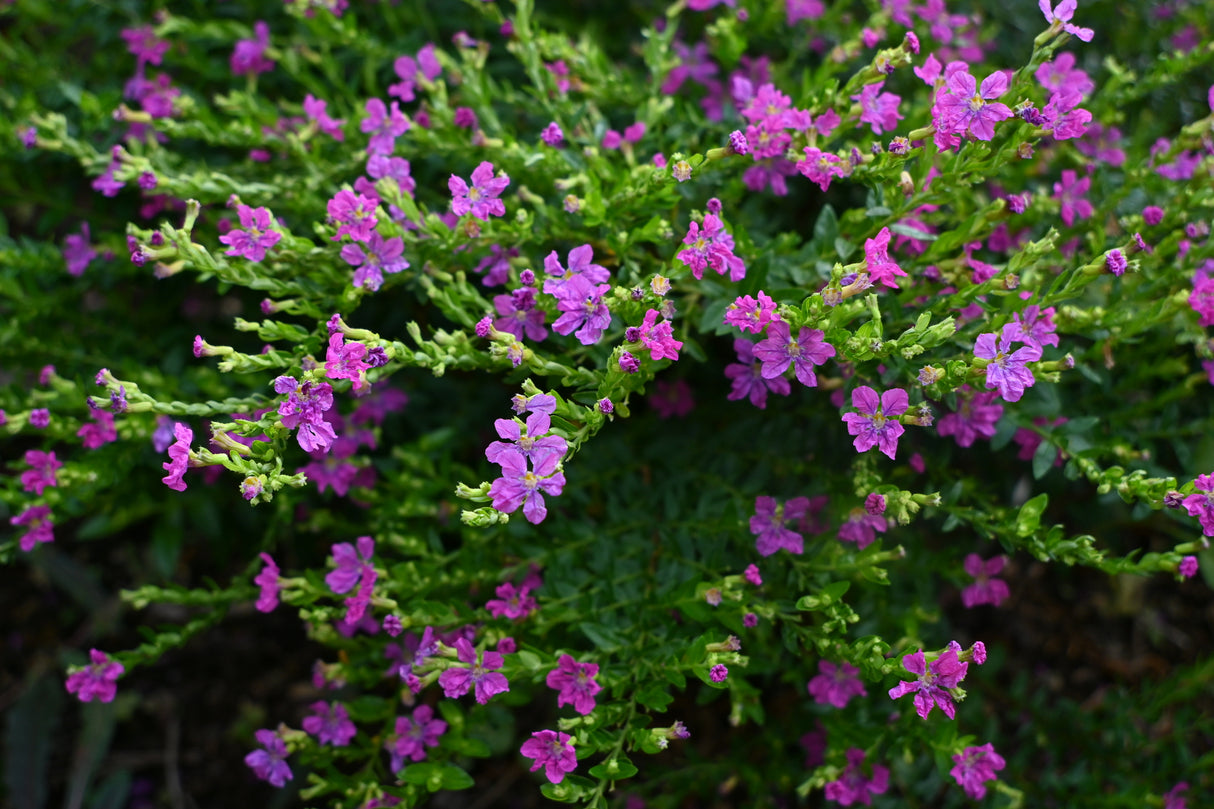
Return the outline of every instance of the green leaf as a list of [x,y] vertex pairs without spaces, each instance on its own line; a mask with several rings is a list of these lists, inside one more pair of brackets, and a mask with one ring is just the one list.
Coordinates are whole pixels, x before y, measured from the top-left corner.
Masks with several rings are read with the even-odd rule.
[[1023,504],[1016,518],[1015,527],[1017,535],[1021,537],[1026,537],[1035,532],[1040,524],[1041,517],[1048,503],[1048,494],[1042,493]]
[[1041,443],[1037,448],[1032,459],[1032,472],[1034,479],[1039,479],[1045,475],[1052,467],[1057,456],[1057,449],[1053,444],[1043,439]]
[[638,692],[635,697],[637,702],[657,712],[664,712],[673,700],[673,696],[671,696],[661,684],[655,684],[647,687]]
[[457,766],[451,764],[447,764],[442,766],[441,775],[441,780],[442,788],[449,790],[461,790],[470,788],[475,784],[475,780],[469,773]]

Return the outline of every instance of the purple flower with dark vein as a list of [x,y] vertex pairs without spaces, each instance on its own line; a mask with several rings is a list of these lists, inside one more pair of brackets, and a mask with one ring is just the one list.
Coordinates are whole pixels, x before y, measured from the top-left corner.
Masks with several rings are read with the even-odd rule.
[[904,117],[897,111],[902,97],[892,93],[881,93],[884,81],[865,86],[858,95],[851,96],[851,100],[858,102],[861,108],[860,122],[871,124],[872,133],[877,135],[897,129],[897,121]]
[[878,532],[883,533],[887,530],[888,524],[884,516],[869,513],[865,508],[858,507],[852,509],[845,520],[841,523],[836,536],[841,541],[856,542],[858,550],[863,550],[874,541]]
[[688,247],[677,254],[677,258],[690,268],[695,278],[702,279],[705,268],[710,268],[722,275],[728,272],[731,281],[738,281],[745,277],[746,268],[744,262],[734,254],[734,241],[732,236],[724,229],[724,225],[716,215],[709,213],[704,216],[703,226],[693,220],[683,241]]
[[243,257],[250,261],[259,262],[265,258],[267,250],[275,246],[282,239],[282,234],[272,229],[274,223],[268,209],[261,207],[254,209],[241,203],[237,208],[240,224],[244,230],[234,229],[218,237],[221,243],[229,245],[229,249],[225,251],[225,255]]
[[1027,345],[1012,352],[1012,347],[1020,335],[1019,327],[1013,324],[1004,327],[999,337],[992,333],[980,335],[976,341],[975,358],[991,360],[986,367],[986,387],[990,389],[997,388],[1003,399],[1009,402],[1019,401],[1025,389],[1034,385],[1035,381],[1032,371],[1025,366],[1027,362],[1041,360],[1042,349],[1035,345]]
[[552,251],[544,260],[545,273],[549,276],[544,281],[543,292],[560,297],[567,284],[575,277],[582,276],[591,283],[600,284],[607,282],[610,276],[606,268],[593,263],[593,249],[589,243],[571,249],[568,255],[568,267],[562,266],[556,251]]
[[889,691],[890,699],[897,699],[907,694],[914,694],[914,705],[920,718],[926,719],[934,707],[939,707],[949,719],[955,719],[955,703],[949,689],[956,688],[967,673],[968,663],[959,662],[956,651],[949,649],[928,665],[922,650],[904,656],[902,662],[906,671],[919,676],[916,680],[902,682]]
[[1056,309],[1052,306],[1043,310],[1035,304],[1028,307],[1022,312],[1013,313],[1013,324],[1019,328],[1019,340],[1027,345],[1034,345],[1043,349],[1046,345],[1056,347],[1060,344],[1053,318]]
[[336,543],[331,548],[336,567],[325,578],[326,583],[334,593],[341,594],[348,592],[358,585],[358,591],[346,600],[347,612],[345,618],[346,624],[356,624],[361,620],[371,599],[377,574],[370,561],[374,552],[374,542],[369,535],[357,538],[357,549],[350,543]]
[[995,773],[1005,767],[1005,761],[994,749],[991,743],[980,746],[968,746],[963,752],[953,756],[954,766],[949,773],[964,790],[971,799],[980,800],[984,798],[987,790],[985,782],[998,779]]
[[592,345],[598,342],[604,330],[610,325],[611,313],[601,297],[611,290],[609,284],[594,284],[584,275],[576,275],[566,282],[558,299],[558,308],[563,314],[553,323],[553,330],[562,335],[573,333],[583,345]]
[[360,122],[360,130],[364,133],[371,134],[367,149],[368,153],[373,154],[389,155],[394,151],[396,139],[410,128],[409,121],[399,108],[399,102],[393,100],[389,109],[380,98],[369,98],[365,104],[366,117]]
[[568,704],[573,706],[580,715],[587,715],[595,709],[595,695],[602,689],[595,679],[600,667],[593,663],[579,663],[571,655],[563,654],[558,661],[557,667],[549,672],[546,678],[546,684],[551,688],[558,690],[558,707]]
[[754,356],[763,363],[762,372],[763,377],[769,379],[782,376],[791,364],[798,381],[809,387],[817,387],[817,380],[814,367],[837,355],[835,348],[824,340],[824,331],[817,329],[801,328],[795,341],[791,338],[790,328],[786,322],[774,319],[768,326],[767,337],[754,346]]
[[490,215],[505,216],[505,205],[498,197],[510,183],[509,177],[503,174],[499,177],[494,175],[494,167],[491,162],[483,161],[471,173],[471,187],[461,178],[453,174],[449,177],[448,186],[452,196],[452,212],[458,216],[469,215],[486,222]]
[[512,513],[522,507],[526,519],[534,525],[546,519],[547,511],[543,495],[556,496],[560,495],[565,484],[565,476],[557,470],[562,456],[550,451],[529,471],[526,459],[519,453],[503,453],[497,462],[502,466],[502,476],[491,483],[489,494],[493,501],[493,508],[504,513]]
[[942,416],[936,425],[938,433],[942,436],[952,436],[960,447],[970,447],[978,437],[989,439],[995,435],[998,423],[1003,413],[1002,405],[996,403],[1000,396],[995,392],[983,392],[975,393],[967,386],[962,386],[958,402],[958,411]]
[[1055,8],[1049,0],[1038,0],[1038,4],[1047,21],[1053,27],[1059,28],[1085,42],[1090,42],[1095,34],[1092,29],[1079,27],[1070,22],[1077,7],[1077,0],[1061,0]]
[[566,440],[559,436],[546,435],[550,427],[550,418],[545,412],[532,412],[527,418],[525,432],[515,419],[499,419],[495,421],[495,428],[499,436],[505,440],[492,442],[485,450],[486,459],[494,463],[504,465],[503,457],[512,456],[531,461],[534,467],[543,466],[549,455],[556,455],[557,459],[563,458],[568,448]]
[[844,414],[842,418],[848,426],[849,434],[855,436],[853,444],[857,452],[864,452],[876,447],[891,459],[895,457],[899,437],[903,434],[904,428],[896,417],[906,412],[909,402],[907,392],[900,388],[891,389],[878,396],[875,390],[867,386],[861,386],[852,391],[852,405],[861,412]]
[[520,749],[521,754],[534,760],[530,770],[534,772],[542,767],[549,782],[558,784],[562,782],[566,774],[573,772],[577,766],[577,757],[568,734],[550,730],[542,730],[532,734],[532,738],[525,742]]
[[809,497],[795,497],[782,506],[774,498],[767,496],[758,496],[755,502],[755,515],[749,519],[749,530],[756,535],[756,550],[764,557],[769,556],[782,549],[798,555],[803,553],[803,535],[784,526],[786,522],[798,522],[807,514],[810,508]]
[[534,288],[523,287],[506,294],[494,295],[493,302],[499,316],[494,322],[494,326],[497,330],[510,333],[520,340],[525,336],[529,339],[538,342],[547,338],[548,332],[544,325],[547,313],[538,308],[536,299],[537,293]]
[[496,652],[484,651],[478,656],[471,643],[465,638],[460,638],[455,642],[458,658],[466,666],[449,668],[441,673],[438,681],[447,698],[458,698],[473,690],[476,701],[483,705],[495,695],[509,691],[509,684],[507,678],[498,672],[504,661],[502,655]]
[[332,387],[327,383],[317,383],[306,381],[301,386],[295,378],[283,375],[274,380],[274,390],[280,394],[289,394],[287,399],[280,404],[278,410],[283,425],[289,429],[297,429],[296,437],[301,448],[308,452],[327,452],[336,438],[333,428],[325,419],[324,414],[333,406]]
[[983,80],[980,87],[965,68],[950,73],[946,71],[945,89],[938,96],[934,110],[937,114],[936,126],[941,134],[969,134],[978,140],[989,141],[993,138],[995,123],[1012,117],[1013,113],[1006,105],[993,100],[1004,94],[1010,86],[1007,77],[1002,71],[996,71]]
[[397,774],[405,765],[405,758],[415,762],[424,760],[427,756],[426,749],[437,747],[440,739],[449,727],[444,720],[434,718],[434,712],[430,705],[420,705],[415,709],[410,717],[398,717],[395,722],[394,733],[389,735],[385,743],[390,755],[390,771]]
[[345,234],[355,241],[368,242],[378,222],[376,215],[377,200],[343,189],[327,202],[327,212],[330,220],[339,224],[339,228],[331,240],[338,241]]
[[768,391],[785,396],[790,395],[790,383],[784,376],[778,375],[769,379],[764,377],[762,373],[763,363],[754,357],[754,343],[740,337],[733,342],[738,356],[738,362],[727,365],[724,371],[726,377],[732,380],[732,388],[726,399],[733,400],[748,398],[752,405],[761,409],[765,409]]
[[383,283],[383,273],[395,274],[409,267],[410,263],[403,258],[403,241],[401,237],[393,237],[386,240],[377,232],[372,232],[364,247],[356,243],[348,243],[343,246],[340,254],[342,259],[355,268],[353,279],[353,284],[356,288],[365,286],[372,291],[377,291]]

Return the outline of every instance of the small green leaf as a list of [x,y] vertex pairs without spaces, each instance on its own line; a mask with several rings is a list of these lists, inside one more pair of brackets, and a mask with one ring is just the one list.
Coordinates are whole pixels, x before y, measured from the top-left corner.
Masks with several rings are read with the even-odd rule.
[[1035,532],[1040,524],[1041,517],[1048,503],[1048,494],[1042,493],[1024,503],[1017,516],[1015,526],[1017,535],[1024,538]]
[[1052,467],[1057,456],[1057,449],[1053,444],[1043,439],[1041,443],[1037,448],[1032,459],[1032,472],[1034,479],[1039,479],[1045,475]]

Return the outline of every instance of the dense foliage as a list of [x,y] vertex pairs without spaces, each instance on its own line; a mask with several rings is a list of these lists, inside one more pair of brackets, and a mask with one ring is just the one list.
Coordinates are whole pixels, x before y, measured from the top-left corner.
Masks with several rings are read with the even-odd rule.
[[[26,0],[1,7],[0,422],[7,640],[5,800],[15,806],[182,804],[179,703],[213,705],[214,801],[274,790],[288,806],[413,806],[461,789],[478,805],[548,799],[590,806],[805,805],[1181,806],[1214,796],[1209,613],[1214,525],[1214,240],[1214,30],[1203,4],[946,7],[944,3],[709,0],[615,4],[313,0],[98,4]],[[156,716],[171,716],[167,774],[122,752]]]

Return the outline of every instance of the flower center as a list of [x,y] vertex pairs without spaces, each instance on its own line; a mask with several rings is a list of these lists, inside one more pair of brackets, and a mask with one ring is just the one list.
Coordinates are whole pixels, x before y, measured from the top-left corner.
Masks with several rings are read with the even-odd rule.
[[968,100],[968,105],[971,111],[975,112],[981,109],[986,102],[980,95],[976,94]]

